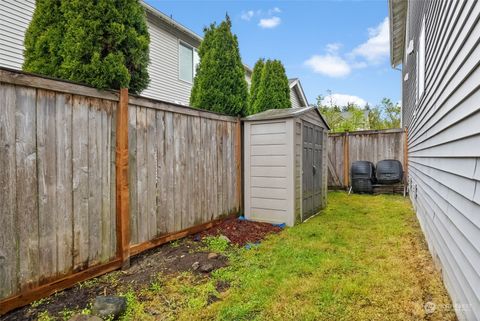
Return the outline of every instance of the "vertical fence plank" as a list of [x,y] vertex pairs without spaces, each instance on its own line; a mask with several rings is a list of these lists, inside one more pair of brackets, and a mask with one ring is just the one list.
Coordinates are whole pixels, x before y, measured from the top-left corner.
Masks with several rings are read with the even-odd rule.
[[199,151],[199,171],[200,179],[199,177],[200,208],[201,214],[200,218],[203,222],[207,222],[207,204],[206,197],[207,193],[206,188],[206,156],[206,141],[209,139],[206,135],[206,120],[200,117],[200,133],[199,135],[200,139],[198,153]]
[[223,192],[224,188],[223,183],[223,143],[224,145],[223,137],[224,139],[223,133],[222,122],[216,122],[216,135],[217,139],[216,146],[217,156],[216,154],[217,160],[217,183],[216,181],[217,187],[217,208],[214,214],[215,218],[222,214],[223,214],[224,210],[223,205]]
[[15,106],[16,100],[15,87],[10,85],[2,85],[0,88],[0,105],[2,109],[0,115],[0,297],[3,298],[15,293],[17,289],[18,282],[16,273],[17,267],[16,238],[17,228],[15,225],[16,217],[15,204],[16,186],[15,163]]
[[236,125],[235,151],[236,167],[236,181],[235,179],[237,208],[240,212],[243,208],[242,189],[242,183],[243,179],[242,174],[242,135],[241,122],[238,118]]
[[55,116],[56,112],[55,103],[55,93],[50,91],[38,90],[37,129],[38,168],[39,220],[39,237],[40,259],[39,273],[44,277],[52,276],[56,274],[57,256],[56,224],[56,169],[55,128]]
[[56,128],[56,164],[57,171],[56,192],[56,212],[57,258],[57,270],[59,274],[64,274],[73,268],[73,257],[72,253],[73,241],[73,233],[72,229],[73,219],[72,178],[72,99],[71,95],[56,93],[56,107],[55,105],[56,114],[55,124]]
[[[32,88],[20,87],[16,87],[16,113],[15,117],[16,139],[16,168],[17,202],[16,206],[18,225],[22,227],[18,229],[19,282],[24,290],[26,284],[29,288],[37,283],[39,276],[38,272],[39,264],[38,207],[37,188],[38,190],[37,175],[36,134],[36,90]],[[6,106],[5,111],[9,110],[7,105],[3,104],[1,106]],[[0,96],[4,96],[0,89]],[[4,276],[0,274],[0,279]],[[4,232],[0,229],[0,233]]]
[[[111,128],[110,143],[110,163],[109,167],[110,171],[110,223],[111,221],[110,230],[110,238],[111,242],[110,247],[110,258],[112,259],[117,256],[117,235],[116,202],[116,153],[117,111],[118,110],[117,103],[109,102],[110,105],[111,115],[109,118],[109,127]],[[128,128],[128,121],[127,126]]]
[[89,124],[88,137],[88,166],[89,170],[88,183],[89,198],[88,199],[88,219],[89,227],[88,231],[89,237],[89,258],[88,262],[89,266],[95,265],[100,262],[101,248],[101,232],[102,228],[101,213],[101,197],[102,193],[101,176],[101,157],[100,153],[101,137],[101,119],[98,106],[98,101],[95,99],[89,99],[88,124]]
[[147,167],[146,161],[147,155],[146,122],[146,108],[139,108],[137,110],[136,138],[137,138],[137,191],[137,219],[138,229],[137,233],[138,237],[138,242],[145,242],[148,238],[148,226],[147,203]]
[[[137,106],[128,106],[128,143],[129,157],[128,161],[129,175],[129,183],[130,205],[129,209],[131,242],[135,244],[139,243],[138,230],[138,209],[137,204],[138,190],[137,181],[138,183],[137,174]],[[117,121],[117,137],[118,135],[118,119]],[[117,112],[117,119],[119,116],[119,112]],[[117,146],[118,144],[118,138],[117,139]]]
[[169,188],[167,180],[168,174],[166,166],[165,137],[165,113],[162,111],[156,111],[157,142],[158,146],[157,151],[157,166],[156,173],[157,181],[156,192],[157,196],[156,211],[156,231],[157,235],[161,235],[167,233],[167,227],[168,213],[167,188]]
[[189,224],[188,211],[188,205],[191,200],[188,196],[188,183],[189,185],[187,169],[188,155],[188,132],[189,134],[188,126],[188,122],[189,116],[185,116],[181,115],[180,118],[180,133],[181,137],[180,142],[180,153],[179,157],[180,165],[180,181],[179,190],[176,190],[176,194],[181,190],[183,194],[182,200],[180,205],[181,211],[181,220],[181,229],[187,228]]
[[174,149],[174,166],[175,170],[174,177],[174,197],[175,201],[174,210],[174,230],[182,230],[182,197],[184,192],[181,179],[184,175],[184,172],[182,170],[182,142],[184,139],[183,133],[181,129],[182,123],[181,124],[182,115],[174,114],[173,117],[173,127]]
[[210,124],[210,138],[211,136],[210,147],[209,145],[211,159],[210,164],[210,171],[211,175],[210,179],[211,193],[211,208],[208,220],[214,219],[216,215],[219,211],[218,202],[218,194],[217,196],[218,188],[218,151],[217,144],[218,140],[217,133],[217,121],[211,121]]
[[175,150],[176,152],[174,137],[174,125],[173,114],[170,112],[166,112],[165,115],[165,172],[167,176],[166,184],[167,201],[166,205],[167,213],[167,231],[172,233],[175,229],[175,202],[176,204],[175,195],[176,170],[175,157]]
[[197,224],[203,223],[202,214],[203,216],[201,203],[202,203],[201,197],[202,193],[202,189],[200,185],[201,175],[202,175],[200,167],[201,155],[200,151],[201,133],[201,119],[198,117],[194,117],[192,127],[193,131],[193,135],[191,155],[192,160],[194,167],[192,173],[194,182],[192,192],[194,199],[194,203],[192,211],[192,226]]
[[89,232],[88,217],[88,174],[89,170],[88,163],[88,102],[84,97],[78,96],[73,96],[72,124],[72,158],[73,180],[73,207],[74,223],[73,227],[74,231],[74,270],[82,269],[86,264],[88,259],[89,243],[88,230]]
[[111,137],[111,106],[109,102],[104,101],[100,101],[101,133],[100,159],[101,165],[101,187],[102,191],[101,198],[101,218],[102,222],[101,229],[101,243],[102,247],[101,252],[101,261],[104,262],[108,260],[111,254],[110,250],[112,241],[111,236],[111,228],[112,223],[110,219],[111,197],[111,170],[111,152],[110,154],[112,144]]
[[146,144],[147,148],[146,153],[146,166],[147,180],[146,184],[147,192],[146,190],[147,198],[147,215],[146,220],[148,223],[148,240],[155,238],[157,235],[157,177],[156,173],[157,171],[157,160],[158,146],[157,131],[156,112],[152,109],[148,109],[146,112],[146,132],[147,130]]

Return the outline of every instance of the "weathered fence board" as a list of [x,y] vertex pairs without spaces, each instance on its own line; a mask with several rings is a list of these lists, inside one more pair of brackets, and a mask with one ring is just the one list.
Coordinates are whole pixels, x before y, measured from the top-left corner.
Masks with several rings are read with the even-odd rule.
[[241,204],[240,172],[241,151],[241,132],[237,118],[128,95],[127,91],[100,91],[85,86],[0,69],[0,314],[83,280],[128,264],[129,255],[213,226],[221,216],[239,211]]
[[[131,243],[133,245],[148,241],[168,233],[176,232],[217,218],[223,214],[228,214],[238,210],[240,201],[235,194],[235,177],[237,173],[234,165],[236,154],[235,141],[236,133],[233,118],[223,121],[157,109],[154,105],[141,106],[129,105],[130,120],[129,124],[130,142],[129,150],[130,168],[130,181],[133,185],[130,190],[132,232]],[[215,128],[214,132],[206,132],[209,127]],[[209,209],[208,205],[212,202],[217,205]]]
[[353,132],[329,134],[328,155],[328,185],[332,188],[344,188],[349,185],[349,172],[351,164],[355,161],[362,160],[370,161],[375,164],[379,161],[385,159],[395,159],[401,161],[405,169],[405,146],[406,132],[402,129],[390,129],[384,130],[373,131],[375,130]]

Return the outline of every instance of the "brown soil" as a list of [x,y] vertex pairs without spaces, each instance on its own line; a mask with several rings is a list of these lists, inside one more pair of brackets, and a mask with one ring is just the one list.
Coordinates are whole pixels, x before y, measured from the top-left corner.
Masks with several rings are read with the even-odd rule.
[[[220,255],[214,259],[208,259],[208,252],[201,251],[202,244],[186,239],[177,243],[167,244],[140,254],[131,259],[131,266],[128,270],[112,272],[96,279],[79,284],[74,287],[50,296],[34,306],[30,305],[16,310],[6,315],[0,317],[0,321],[27,320],[36,320],[39,313],[47,310],[50,316],[61,316],[61,312],[66,309],[71,310],[80,310],[87,307],[97,295],[115,295],[119,289],[125,289],[129,286],[136,290],[149,286],[158,273],[171,274],[179,272],[190,271],[198,275],[207,277],[209,273],[201,273],[200,269],[194,270],[192,266],[194,262],[199,262],[199,266],[209,263],[216,269],[227,266],[227,257]],[[229,285],[222,285],[218,287],[223,289]]]
[[268,234],[281,232],[282,228],[268,223],[255,222],[251,221],[241,220],[237,218],[228,218],[218,225],[199,234],[193,237],[195,239],[202,238],[208,236],[213,236],[224,235],[233,243],[240,246],[243,246],[249,243],[257,243],[264,239]]
[[[193,237],[161,246],[143,253],[131,258],[131,265],[128,270],[112,272],[101,277],[79,284],[72,288],[57,293],[35,304],[26,306],[0,317],[0,321],[27,320],[37,320],[39,312],[48,311],[50,316],[57,316],[62,319],[62,310],[80,310],[86,308],[94,299],[98,295],[116,295],[118,291],[129,287],[138,290],[149,286],[158,273],[171,274],[187,271],[191,271],[201,277],[208,277],[209,273],[202,273],[200,268],[195,271],[191,266],[198,261],[200,267],[206,264],[211,264],[214,270],[226,266],[228,262],[226,256],[220,255],[213,259],[208,259],[209,252],[202,251],[203,243],[195,242],[206,236],[212,236],[225,235],[233,243],[240,246],[250,243],[257,243],[263,239],[269,234],[281,232],[282,228],[266,223],[262,223],[240,220],[236,218],[228,218],[218,225]],[[222,292],[228,289],[230,284],[218,281],[216,285],[217,291]],[[208,301],[215,302],[218,298],[212,297]]]

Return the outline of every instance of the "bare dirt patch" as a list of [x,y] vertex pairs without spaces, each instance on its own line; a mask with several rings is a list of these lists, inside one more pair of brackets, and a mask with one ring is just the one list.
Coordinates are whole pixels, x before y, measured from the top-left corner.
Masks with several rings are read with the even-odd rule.
[[243,246],[249,243],[257,243],[264,239],[268,235],[274,233],[279,233],[282,229],[281,227],[267,223],[256,222],[237,219],[239,218],[228,218],[218,225],[212,228],[202,232],[193,238],[200,237],[224,235],[233,243],[240,246]]
[[114,295],[128,287],[137,290],[148,287],[158,274],[162,273],[167,275],[189,271],[196,274],[200,277],[207,277],[208,273],[202,272],[200,268],[195,270],[191,267],[195,262],[199,262],[199,267],[209,264],[213,270],[223,267],[227,265],[227,257],[220,255],[213,259],[208,259],[209,252],[202,250],[202,243],[185,239],[150,250],[131,258],[131,265],[128,270],[112,272],[98,278],[83,282],[70,289],[60,292],[26,307],[21,308],[1,317],[1,321],[26,320],[37,320],[40,312],[47,311],[50,316],[57,316],[60,320],[64,319],[62,311],[81,310],[88,307],[97,295]]

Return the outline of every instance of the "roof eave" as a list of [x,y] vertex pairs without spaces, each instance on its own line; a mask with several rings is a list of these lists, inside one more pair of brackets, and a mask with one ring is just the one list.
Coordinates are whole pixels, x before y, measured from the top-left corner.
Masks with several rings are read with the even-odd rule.
[[406,19],[408,0],[389,0],[389,17],[390,39],[390,62],[392,67],[394,68],[402,63],[403,58],[404,54],[405,42]]

